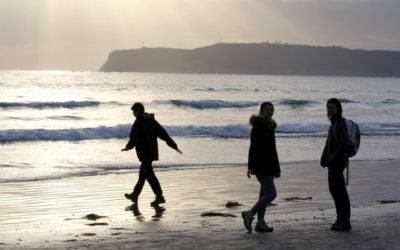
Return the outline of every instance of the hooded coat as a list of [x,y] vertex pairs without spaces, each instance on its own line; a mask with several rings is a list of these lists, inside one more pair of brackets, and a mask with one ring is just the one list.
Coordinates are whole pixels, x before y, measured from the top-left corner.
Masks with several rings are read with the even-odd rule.
[[130,135],[130,139],[126,147],[127,148],[132,149],[136,147],[137,156],[141,162],[156,161],[159,159],[157,138],[166,141],[167,145],[173,149],[177,149],[177,144],[173,141],[165,130],[155,119],[153,114],[143,113],[137,117],[132,127]]
[[248,165],[248,169],[252,169],[254,175],[269,175],[274,176],[281,173],[279,160],[276,148],[275,135],[275,130],[277,126],[276,122],[272,119],[267,119],[261,115],[254,115],[250,117],[250,123],[253,127],[251,131],[251,142],[249,152]]

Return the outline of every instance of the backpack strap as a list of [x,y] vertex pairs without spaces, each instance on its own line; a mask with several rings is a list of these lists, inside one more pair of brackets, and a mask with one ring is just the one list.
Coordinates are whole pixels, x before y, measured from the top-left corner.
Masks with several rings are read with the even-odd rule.
[[337,122],[335,122],[332,126],[332,130],[333,136],[338,143],[339,139],[336,131],[337,129],[336,130],[337,124]]
[[330,141],[332,137],[331,133],[329,136],[328,134],[327,145],[327,152],[326,152],[329,156],[330,150]]
[[350,173],[349,172],[350,168],[350,164],[349,159],[347,159],[345,160],[346,168],[346,186],[348,186],[349,182]]

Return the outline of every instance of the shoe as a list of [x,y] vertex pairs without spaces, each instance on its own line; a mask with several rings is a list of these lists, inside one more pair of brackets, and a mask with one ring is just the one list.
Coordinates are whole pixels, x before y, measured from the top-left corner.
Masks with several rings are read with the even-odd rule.
[[153,202],[151,202],[151,206],[156,206],[158,205],[166,202],[165,198],[162,196],[157,196]]
[[125,198],[130,200],[134,203],[137,204],[138,200],[138,196],[134,196],[133,194],[129,194],[125,193]]
[[331,228],[332,231],[348,231],[352,229],[350,222],[347,223],[339,221],[337,224],[333,224]]
[[336,228],[340,222],[341,221],[337,219],[335,222],[335,223],[332,224],[331,229],[331,230],[335,230],[333,229]]
[[272,232],[273,230],[273,228],[268,226],[263,219],[261,222],[256,224],[255,231],[264,232]]
[[246,211],[242,212],[242,217],[244,221],[244,225],[248,231],[252,231],[252,222],[254,219],[254,217],[250,217],[249,211]]

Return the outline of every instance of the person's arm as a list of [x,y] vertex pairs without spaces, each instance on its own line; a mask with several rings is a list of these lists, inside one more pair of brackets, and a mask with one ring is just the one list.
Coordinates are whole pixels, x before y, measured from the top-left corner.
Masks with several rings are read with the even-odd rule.
[[250,139],[250,143],[248,159],[248,168],[247,175],[249,179],[253,173],[255,166],[257,161],[258,147],[260,144],[261,139],[260,132],[260,127],[256,125],[254,125],[251,131]]
[[277,163],[278,164],[276,169],[275,170],[274,176],[277,178],[279,178],[281,174],[280,163],[279,164],[279,159],[276,146],[275,133],[275,131],[271,132],[273,133],[273,151],[274,149],[273,155],[275,159],[275,160]]
[[155,120],[154,119],[155,125],[155,129],[157,137],[166,142],[168,146],[174,149],[179,153],[181,154],[183,153],[179,150],[177,145],[168,134],[164,128]]
[[121,149],[121,151],[128,151],[132,149],[136,146],[137,138],[137,125],[136,120],[131,129],[130,138],[127,144],[124,149]]

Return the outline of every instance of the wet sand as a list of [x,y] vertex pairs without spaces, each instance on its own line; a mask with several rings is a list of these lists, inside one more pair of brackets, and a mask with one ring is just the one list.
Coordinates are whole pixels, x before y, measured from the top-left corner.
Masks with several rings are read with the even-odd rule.
[[[273,202],[278,206],[269,207],[265,218],[268,224],[275,229],[273,233],[246,232],[240,215],[241,211],[249,210],[257,199],[259,186],[254,177],[249,180],[246,176],[246,167],[230,167],[161,171],[156,169],[156,173],[162,185],[167,202],[158,209],[150,207],[150,202],[155,198],[147,183],[140,197],[137,210],[132,209],[130,201],[125,199],[123,194],[131,191],[137,179],[137,173],[82,177],[56,180],[0,184],[1,215],[0,222],[0,249],[202,249],[253,249],[258,248],[283,249],[397,249],[400,244],[400,203],[379,204],[377,200],[400,200],[399,161],[360,162],[354,161],[351,164],[349,192],[352,208],[352,223],[353,229],[349,232],[332,232],[329,227],[335,220],[334,205],[329,193],[327,182],[327,170],[320,167],[315,163],[282,165],[282,177],[275,180],[279,197]],[[201,217],[204,212],[228,213],[238,217]],[[91,213],[106,217],[93,221],[82,218]],[[296,201],[284,201],[289,197],[312,197],[312,200]],[[228,208],[224,205],[229,201],[237,201],[244,206]]]

